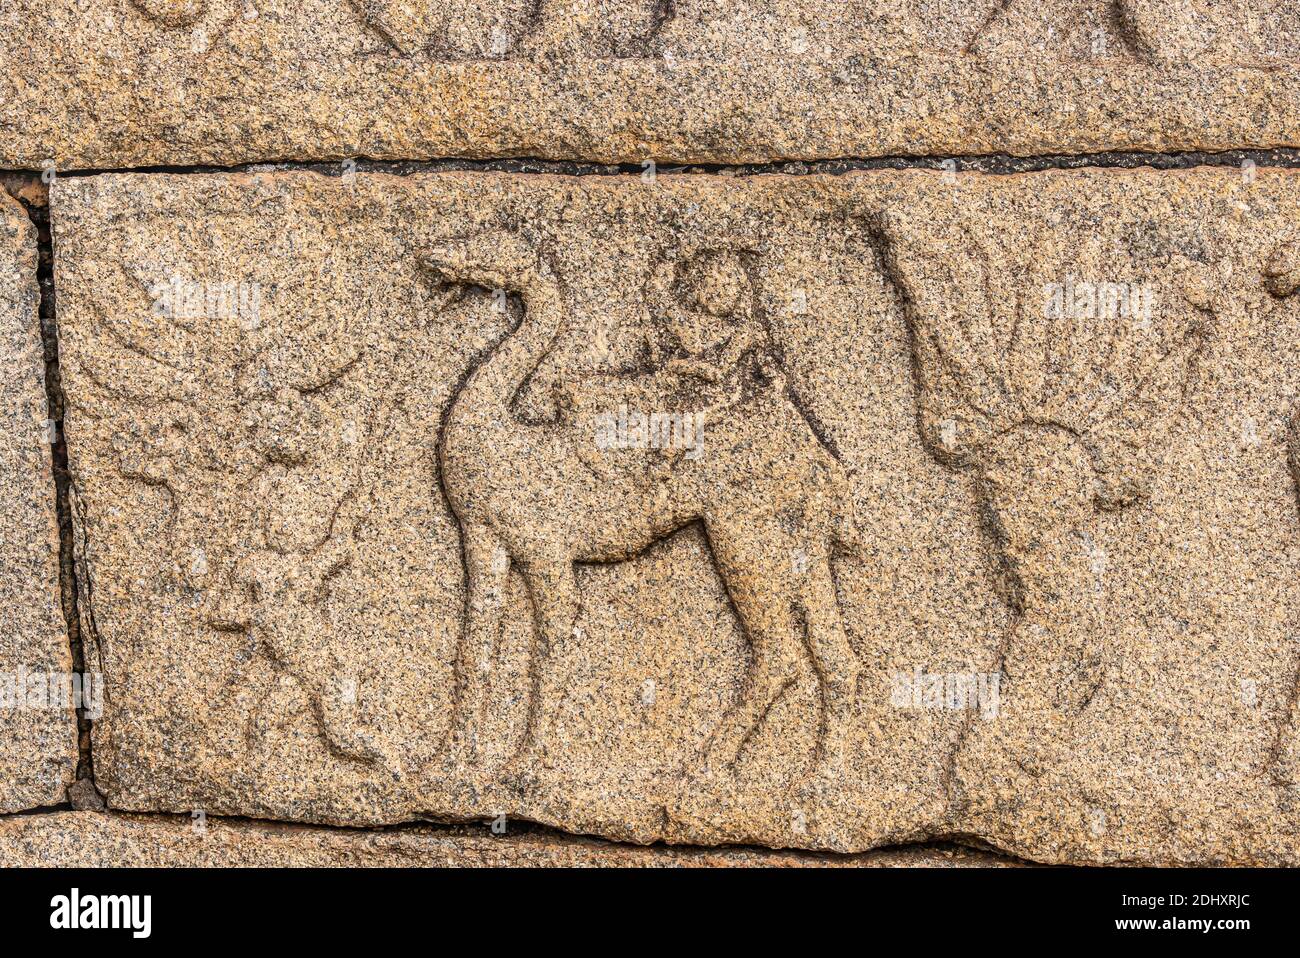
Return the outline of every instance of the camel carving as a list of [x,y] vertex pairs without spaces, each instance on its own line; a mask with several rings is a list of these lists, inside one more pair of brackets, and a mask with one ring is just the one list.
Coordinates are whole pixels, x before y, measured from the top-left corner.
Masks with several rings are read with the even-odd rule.
[[[455,715],[447,746],[448,772],[482,776],[488,674],[501,622],[505,581],[511,562],[523,576],[532,611],[536,646],[525,734],[511,765],[518,776],[542,760],[566,678],[556,666],[573,635],[580,600],[574,564],[631,560],[658,540],[693,523],[701,523],[729,596],[753,651],[741,695],[719,722],[691,770],[701,778],[733,768],[747,740],[798,675],[805,647],[814,664],[822,695],[818,768],[841,761],[859,668],[841,621],[831,567],[832,550],[852,538],[851,496],[845,472],[793,401],[768,339],[753,333],[740,358],[718,350],[731,369],[682,395],[722,397],[707,406],[707,446],[697,459],[660,453],[658,464],[593,469],[590,435],[563,414],[553,422],[526,424],[511,411],[517,394],[548,353],[567,320],[566,285],[540,243],[512,230],[489,229],[430,248],[424,261],[441,288],[508,289],[522,300],[523,318],[464,382],[446,417],[438,449],[444,493],[460,525],[466,576],[465,625],[459,657]],[[733,255],[705,257],[713,283],[700,282],[684,293],[714,319],[737,314],[746,276]]]

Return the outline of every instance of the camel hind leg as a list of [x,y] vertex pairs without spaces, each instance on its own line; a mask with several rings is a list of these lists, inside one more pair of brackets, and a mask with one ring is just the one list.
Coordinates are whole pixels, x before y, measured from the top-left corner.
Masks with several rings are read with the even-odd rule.
[[710,520],[705,527],[722,576],[752,649],[752,660],[741,694],[715,729],[702,755],[704,770],[734,767],[742,748],[776,702],[798,678],[801,655],[789,582],[789,567],[793,550],[782,546],[789,538],[774,517],[762,518],[747,516],[735,521]]
[[823,552],[809,559],[803,598],[803,605],[807,627],[806,638],[819,679],[822,698],[822,719],[817,758],[818,767],[833,774],[843,766],[861,666],[848,640],[841,618],[828,555]]

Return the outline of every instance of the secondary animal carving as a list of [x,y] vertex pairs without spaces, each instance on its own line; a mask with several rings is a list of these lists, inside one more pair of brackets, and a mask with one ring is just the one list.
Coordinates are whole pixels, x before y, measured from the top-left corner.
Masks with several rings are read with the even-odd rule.
[[1013,695],[1029,721],[1040,725],[1044,747],[1057,738],[1050,729],[1086,707],[1104,680],[1104,631],[1096,601],[1105,560],[1087,531],[1095,510],[1123,508],[1143,498],[1191,383],[1194,364],[1216,308],[1201,265],[1173,256],[1168,267],[1136,260],[1132,267],[1143,283],[1099,283],[1088,277],[1116,275],[1115,244],[1100,236],[1087,236],[1066,250],[1020,238],[1010,247],[958,211],[890,211],[877,221],[886,274],[902,300],[910,331],[922,438],[938,461],[973,473],[980,510],[997,552],[1001,592],[1017,615],[1002,652]]

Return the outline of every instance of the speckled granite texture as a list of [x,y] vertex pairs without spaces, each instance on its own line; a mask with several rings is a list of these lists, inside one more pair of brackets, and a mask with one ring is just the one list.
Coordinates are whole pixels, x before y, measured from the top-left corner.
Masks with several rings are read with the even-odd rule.
[[866,156],[1090,153],[1112,150],[1180,151],[1300,146],[1300,7],[1288,0],[885,0],[171,0],[8,0],[0,21],[0,165],[71,170],[292,160],[525,156],[638,164],[646,160],[731,163]]
[[97,783],[113,809],[239,815],[345,825],[518,816],[611,839],[848,850],[968,833],[1021,856],[1047,862],[1297,863],[1298,534],[1292,418],[1300,390],[1300,180],[1292,171],[1064,171],[1003,177],[912,172],[819,177],[424,175],[105,175],[57,181],[51,196],[84,638],[107,674],[107,707],[93,737]]

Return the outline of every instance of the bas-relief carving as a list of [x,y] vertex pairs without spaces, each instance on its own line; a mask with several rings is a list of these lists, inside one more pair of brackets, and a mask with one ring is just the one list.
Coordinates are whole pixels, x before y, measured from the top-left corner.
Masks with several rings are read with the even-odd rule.
[[[142,442],[123,442],[120,472],[172,499],[175,576],[211,627],[247,639],[272,666],[302,689],[330,753],[398,776],[411,765],[380,742],[337,687],[357,665],[339,661],[328,607],[331,585],[353,559],[353,545],[383,475],[381,437],[394,431],[406,376],[422,358],[402,346],[465,303],[506,302],[502,332],[447,396],[447,412],[423,440],[441,466],[427,494],[452,515],[466,573],[452,725],[427,742],[435,776],[477,787],[505,781],[533,791],[553,785],[555,703],[566,679],[547,665],[584,638],[573,630],[581,596],[574,563],[623,563],[677,529],[698,526],[752,655],[743,688],[696,754],[676,755],[686,787],[706,792],[736,773],[736,756],[792,681],[795,660],[812,655],[818,680],[817,751],[806,777],[835,775],[861,661],[845,639],[833,558],[855,547],[852,483],[780,354],[755,286],[766,271],[762,238],[726,236],[652,254],[639,290],[649,338],[641,368],[560,382],[555,416],[543,423],[521,421],[517,396],[572,321],[571,287],[583,279],[556,266],[554,238],[502,218],[502,224],[413,249],[428,284],[409,322],[365,343],[281,343],[282,356],[252,355],[237,378],[252,438],[211,436],[203,418],[176,402],[141,417]],[[1197,387],[1197,364],[1222,309],[1212,241],[1123,217],[1065,243],[1047,242],[1062,223],[1038,223],[1020,246],[943,203],[921,210],[902,204],[854,212],[902,303],[914,363],[919,441],[936,465],[969,477],[973,505],[992,542],[998,586],[1014,617],[999,650],[1008,706],[1039,729],[1017,758],[1031,774],[1050,766],[1105,678],[1109,664],[1092,527],[1099,513],[1139,511],[1168,447],[1187,430],[1186,399]],[[667,408],[702,412],[708,453],[696,461],[679,449],[600,450],[591,444],[590,415],[620,390]],[[1155,287],[1131,314],[1044,318],[1052,286],[1068,276],[1133,278]],[[526,656],[526,725],[507,756],[484,741],[487,716],[500,709],[489,676],[510,669],[502,655]],[[214,448],[245,442],[255,462],[238,481],[239,498],[213,506]],[[1290,301],[1300,283],[1293,246],[1283,244],[1264,260],[1260,284],[1276,301]],[[342,383],[359,415],[349,436],[323,429],[322,406]],[[130,348],[158,356],[169,335],[161,323],[152,335],[130,335]],[[502,601],[512,568],[526,585],[522,605]],[[372,383],[361,372],[363,351],[393,375]],[[503,637],[522,630],[530,644],[522,652]],[[1279,769],[1289,761],[1290,737],[1279,737]]]
[[[1040,733],[1021,761],[1027,770],[1040,773],[1068,739],[1065,731],[1105,682],[1108,660],[1101,578],[1105,560],[1089,533],[1097,510],[1121,510],[1142,502],[1167,447],[1186,425],[1181,419],[1185,397],[1194,386],[1197,358],[1214,325],[1215,293],[1208,266],[1178,254],[1175,239],[1144,236],[1141,222],[1091,229],[1065,246],[1002,239],[953,211],[937,210],[921,215],[891,209],[877,220],[886,271],[904,306],[915,364],[921,437],[936,460],[973,476],[972,490],[994,549],[998,588],[1016,616],[999,652],[1006,681],[1003,696]],[[1091,285],[1100,276],[1119,278],[1104,295]]]
[[805,645],[815,663],[824,704],[817,760],[834,774],[842,762],[859,666],[844,634],[831,569],[832,550],[852,540],[852,499],[844,469],[792,399],[775,347],[755,310],[750,278],[740,254],[715,251],[678,269],[690,299],[677,306],[731,329],[716,343],[679,315],[672,332],[686,347],[670,364],[703,383],[679,393],[705,425],[708,452],[694,461],[681,450],[664,450],[658,467],[592,469],[582,450],[591,446],[592,435],[568,422],[528,426],[513,418],[513,399],[566,324],[565,286],[541,248],[517,233],[496,231],[475,235],[426,254],[436,279],[450,288],[469,285],[517,291],[524,301],[520,324],[470,376],[453,401],[439,444],[443,489],[459,521],[467,576],[466,623],[458,669],[457,715],[449,760],[454,769],[479,766],[479,723],[488,703],[484,685],[499,638],[505,577],[512,562],[523,574],[534,616],[537,650],[521,762],[535,760],[566,678],[553,667],[560,646],[572,642],[579,601],[573,563],[625,561],[691,523],[699,522],[753,653],[741,696],[724,715],[694,766],[699,779],[730,769],[768,710],[796,679]]
[[[797,22],[772,4],[755,0],[742,7],[716,6],[709,0],[469,0],[348,0],[359,22],[396,55],[446,61],[526,58],[578,52],[589,58],[642,59],[661,57],[666,35],[679,19],[683,30],[706,30],[699,36],[679,31],[677,56],[711,59],[719,54],[707,38],[707,25],[722,18],[764,26],[751,36],[757,50],[796,60],[846,48],[867,29],[880,34],[881,43],[892,44],[906,36],[915,47],[985,57],[1031,52],[1049,58],[1091,60],[1117,57],[1164,64],[1191,63],[1206,58],[1261,64],[1300,56],[1300,25],[1283,0],[1238,5],[1228,9],[1211,0],[1146,3],[1139,0],[999,0],[957,5],[951,0],[920,0],[882,11],[858,9],[836,3],[807,10]],[[169,30],[202,29],[210,41],[241,17],[255,19],[247,5],[231,0],[129,0],[135,10]]]
[[[254,678],[262,667],[304,697],[329,753],[350,760],[397,770],[399,762],[374,741],[375,716],[353,703],[344,686],[365,676],[365,661],[340,660],[329,599],[338,578],[351,562],[356,541],[372,519],[373,500],[384,479],[386,444],[411,386],[401,375],[404,360],[415,362],[420,352],[407,348],[400,328],[380,342],[359,346],[344,336],[318,339],[320,318],[299,320],[284,342],[282,327],[271,334],[244,315],[183,317],[154,303],[133,321],[106,321],[96,329],[115,345],[109,365],[83,370],[90,386],[76,400],[81,415],[116,420],[113,404],[129,404],[134,410],[113,440],[111,460],[117,473],[160,502],[162,525],[155,533],[166,548],[156,559],[167,584],[159,598],[185,610],[202,626],[215,630],[236,650],[227,682],[204,698],[212,738],[228,756],[256,748],[283,734],[287,714],[298,708],[292,694]],[[160,260],[158,250],[134,250],[121,267],[132,286],[149,296],[183,267]],[[397,381],[355,375],[359,357],[390,363]],[[173,375],[201,347],[201,374],[195,378]],[[327,427],[323,420],[342,410],[345,429]],[[203,376],[228,383],[228,390],[210,390]],[[284,240],[291,250],[302,238],[288,235]],[[236,715],[247,719],[228,729]]]
[[[557,418],[541,425],[516,419],[517,394],[570,321],[565,287],[574,281],[552,270],[545,241],[505,226],[437,245],[418,254],[427,272],[427,302],[413,306],[411,328],[386,327],[379,342],[263,340],[259,330],[228,325],[211,374],[224,380],[222,353],[238,354],[232,400],[243,410],[243,430],[227,434],[184,396],[196,382],[172,383],[168,373],[193,347],[200,323],[152,309],[145,324],[107,324],[130,366],[96,381],[106,396],[144,400],[140,413],[115,442],[117,472],[166,499],[165,561],[176,590],[202,623],[248,647],[239,660],[260,659],[304,693],[330,753],[401,776],[407,757],[386,749],[339,685],[357,666],[339,660],[329,608],[332,583],[348,566],[384,472],[379,458],[421,356],[409,346],[473,290],[495,302],[505,297],[516,327],[473,369],[426,446],[438,452],[440,487],[428,490],[458,521],[468,583],[458,669],[455,722],[442,751],[445,771],[460,778],[503,774],[484,765],[480,717],[502,705],[489,699],[485,671],[501,671],[503,596],[509,570],[523,574],[534,632],[526,728],[509,771],[534,775],[563,677],[546,668],[561,646],[572,643],[578,595],[572,565],[634,558],[654,542],[691,525],[701,529],[754,657],[743,691],[696,758],[681,756],[696,782],[728,774],[742,746],[795,679],[802,659],[813,656],[821,689],[815,769],[832,776],[842,759],[859,664],[847,644],[832,578],[831,554],[853,540],[852,500],[843,466],[791,379],[770,330],[755,276],[760,251],[726,241],[663,250],[649,266],[639,310],[649,327],[640,370],[560,382]],[[688,411],[707,440],[708,455],[697,458],[690,449],[606,450],[594,446],[589,411],[613,409],[612,394],[657,408]],[[355,420],[346,435],[324,427],[334,390],[345,388]],[[272,699],[254,705],[243,746],[278,729]],[[161,265],[127,264],[137,289],[155,288]],[[237,673],[212,710],[240,709]]]
[[[574,636],[579,601],[573,563],[625,561],[687,525],[700,524],[754,657],[743,691],[694,760],[682,757],[696,785],[727,773],[767,712],[796,679],[805,650],[813,656],[821,686],[817,771],[832,776],[842,760],[859,665],[844,635],[831,570],[832,553],[853,543],[852,498],[843,468],[798,401],[756,300],[745,250],[708,249],[662,264],[647,286],[666,317],[651,342],[651,372],[606,378],[595,396],[589,383],[562,383],[558,419],[547,424],[516,419],[517,396],[569,320],[564,281],[553,271],[541,242],[498,228],[422,252],[440,308],[451,306],[471,287],[518,294],[511,308],[518,326],[475,368],[455,395],[437,440],[441,488],[459,523],[467,581],[463,633],[458,654],[455,718],[442,758],[448,777],[482,785],[509,773],[535,784],[564,677],[550,665]],[[320,386],[303,382],[253,406],[265,471],[258,479],[248,520],[229,541],[266,543],[262,548],[237,547],[214,580],[209,563],[176,563],[188,587],[204,597],[210,627],[256,635],[262,653],[306,690],[325,739],[336,753],[398,772],[401,758],[385,752],[358,725],[336,685],[348,669],[331,657],[330,622],[324,607],[330,578],[347,565],[360,507],[379,474],[373,460],[312,428],[311,396]],[[523,576],[533,621],[528,713],[519,748],[505,769],[489,766],[481,724],[503,704],[489,697],[490,675],[499,671],[507,574],[514,568]],[[697,460],[682,449],[597,450],[582,404],[606,406],[614,391],[695,416],[709,452]],[[345,444],[354,449],[378,449],[385,413],[397,401],[385,397],[374,423]],[[155,475],[180,497],[192,495],[171,466],[123,471],[142,480]],[[197,542],[209,517],[193,516],[177,541]],[[345,361],[326,380],[347,375]]]

